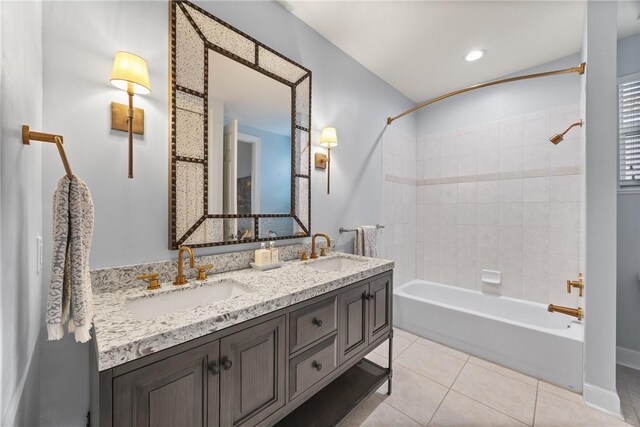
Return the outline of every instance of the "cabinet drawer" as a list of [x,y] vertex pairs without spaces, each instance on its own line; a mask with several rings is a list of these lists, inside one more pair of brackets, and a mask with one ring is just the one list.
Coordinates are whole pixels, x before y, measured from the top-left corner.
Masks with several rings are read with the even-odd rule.
[[332,297],[295,311],[290,314],[290,352],[293,353],[336,330],[337,324],[337,308],[336,297]]
[[332,372],[337,367],[337,353],[336,336],[333,336],[296,357],[290,361],[289,382],[290,380],[289,394],[292,399]]

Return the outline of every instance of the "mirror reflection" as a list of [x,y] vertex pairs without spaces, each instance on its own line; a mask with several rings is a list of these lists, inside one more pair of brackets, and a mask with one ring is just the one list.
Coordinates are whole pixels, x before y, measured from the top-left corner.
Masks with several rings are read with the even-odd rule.
[[[214,51],[209,50],[209,96],[208,100],[209,144],[209,214],[290,214],[291,207],[291,87]],[[241,229],[239,221],[225,221],[225,240],[232,238],[244,240],[254,238],[252,229]],[[272,237],[293,235],[292,221],[272,221],[268,230],[260,230],[261,237],[268,233]]]

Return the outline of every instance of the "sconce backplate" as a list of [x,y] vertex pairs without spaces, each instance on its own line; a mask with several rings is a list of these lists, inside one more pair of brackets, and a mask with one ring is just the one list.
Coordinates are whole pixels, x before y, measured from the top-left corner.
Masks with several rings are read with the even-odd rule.
[[[111,105],[111,129],[128,132],[128,105],[112,102]],[[141,135],[144,135],[144,109],[134,107],[133,133]]]
[[318,169],[326,169],[327,167],[327,155],[323,153],[315,153],[315,168]]

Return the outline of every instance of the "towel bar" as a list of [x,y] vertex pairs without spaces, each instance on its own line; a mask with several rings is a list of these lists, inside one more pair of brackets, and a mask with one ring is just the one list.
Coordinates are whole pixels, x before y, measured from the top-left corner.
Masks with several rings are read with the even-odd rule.
[[[342,227],[339,230],[340,233],[349,232],[354,232],[358,230],[356,229],[349,229]],[[376,228],[378,229],[385,228],[385,226],[380,224],[376,224]]]
[[31,131],[28,125],[22,125],[22,141],[24,145],[30,145],[30,141],[36,141],[53,143],[57,146],[66,174],[69,178],[74,177],[63,147],[63,137],[60,135]]

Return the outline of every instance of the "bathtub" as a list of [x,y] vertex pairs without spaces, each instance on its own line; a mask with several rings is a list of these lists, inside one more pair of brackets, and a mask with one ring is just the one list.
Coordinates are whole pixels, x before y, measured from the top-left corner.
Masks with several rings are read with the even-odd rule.
[[577,392],[582,392],[583,350],[583,324],[574,318],[556,313],[548,313],[546,305],[509,298],[422,280],[413,280],[394,289],[394,325],[400,328],[429,339]]

